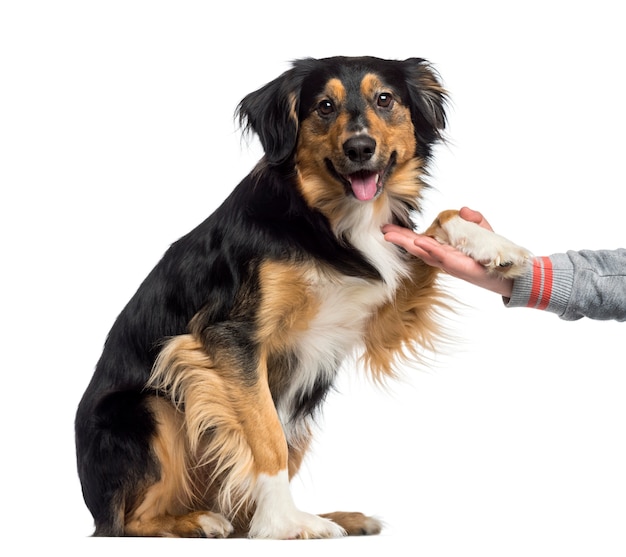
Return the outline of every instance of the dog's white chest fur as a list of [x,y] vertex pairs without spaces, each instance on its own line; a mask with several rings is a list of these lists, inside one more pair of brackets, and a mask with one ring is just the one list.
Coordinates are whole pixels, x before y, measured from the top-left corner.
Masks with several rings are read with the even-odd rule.
[[330,385],[343,360],[350,355],[361,345],[365,323],[376,307],[385,301],[388,289],[381,283],[377,284],[356,278],[343,279],[340,283],[334,283],[331,279],[321,280],[313,287],[319,304],[317,313],[306,329],[296,335],[294,352],[297,360],[297,368],[292,371],[288,391],[282,396],[278,409],[288,440],[291,433],[297,434],[298,424],[293,421],[294,410],[322,384]]
[[315,272],[309,278],[312,293],[318,301],[318,311],[305,330],[298,333],[295,343],[295,352],[298,362],[297,369],[293,370],[288,391],[281,399],[278,409],[287,437],[297,436],[300,424],[292,420],[295,408],[321,384],[330,385],[343,360],[362,347],[365,327],[368,320],[377,309],[394,295],[399,278],[406,272],[405,264],[396,248],[384,241],[379,224],[364,216],[364,221],[369,223],[354,232],[352,244],[366,254],[369,260],[380,272],[382,279],[377,281]]

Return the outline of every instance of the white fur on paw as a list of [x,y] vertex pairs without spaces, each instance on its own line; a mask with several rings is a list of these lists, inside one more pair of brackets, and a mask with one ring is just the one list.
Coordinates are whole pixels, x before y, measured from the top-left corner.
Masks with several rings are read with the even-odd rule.
[[249,537],[254,538],[277,539],[296,539],[333,538],[345,536],[345,530],[330,520],[298,510],[294,503],[289,490],[289,477],[286,469],[275,475],[260,474],[257,479],[257,483],[254,490],[254,497],[256,504],[256,509],[250,525]]
[[207,512],[198,517],[198,522],[205,534],[207,538],[227,538],[233,531],[233,527],[229,521],[220,514],[209,512]]
[[254,538],[277,539],[310,539],[333,538],[343,537],[346,533],[342,528],[330,520],[311,514],[295,510],[291,515],[287,516],[266,517],[262,520],[258,520],[256,516],[251,526],[249,537]]
[[474,223],[466,221],[459,216],[456,216],[441,225],[445,234],[441,237],[436,236],[440,242],[449,244],[485,266],[489,271],[501,273],[503,277],[514,277],[523,273],[525,265],[532,255],[529,251],[505,238]]

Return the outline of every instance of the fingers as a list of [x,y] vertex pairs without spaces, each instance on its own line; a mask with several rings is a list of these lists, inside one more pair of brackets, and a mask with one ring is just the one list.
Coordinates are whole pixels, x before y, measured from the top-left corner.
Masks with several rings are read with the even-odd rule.
[[386,241],[399,245],[408,251],[410,251],[413,246],[413,240],[417,236],[412,230],[402,227],[390,224],[381,227]]
[[432,266],[443,267],[445,261],[452,251],[457,251],[450,246],[442,244],[429,236],[419,235],[414,235],[410,252],[424,260],[428,264]]
[[449,246],[441,244],[431,237],[417,234],[409,229],[393,225],[385,225],[382,229],[385,240],[403,247],[407,252],[418,257],[431,266],[441,267],[450,253],[456,251]]
[[489,223],[480,212],[471,209],[467,207],[460,208],[459,214],[463,219],[473,223],[477,224],[482,227],[487,229],[493,231],[493,229]]

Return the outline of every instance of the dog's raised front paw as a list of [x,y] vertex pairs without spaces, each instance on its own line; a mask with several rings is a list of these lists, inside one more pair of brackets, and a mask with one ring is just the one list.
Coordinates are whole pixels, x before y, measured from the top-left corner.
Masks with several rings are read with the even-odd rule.
[[465,220],[458,215],[458,211],[443,211],[426,233],[441,243],[449,245],[464,253],[483,265],[491,272],[495,272],[506,278],[513,278],[524,273],[526,265],[532,255],[529,251],[501,236],[474,223]]

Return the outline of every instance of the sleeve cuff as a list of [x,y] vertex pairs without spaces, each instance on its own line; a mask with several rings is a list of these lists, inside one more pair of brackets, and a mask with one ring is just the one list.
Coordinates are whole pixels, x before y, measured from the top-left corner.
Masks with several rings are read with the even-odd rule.
[[573,266],[566,254],[557,254],[550,257],[540,257],[533,259],[524,275],[514,280],[511,298],[503,300],[507,307],[528,307],[543,310],[562,315],[568,305],[573,283]]

